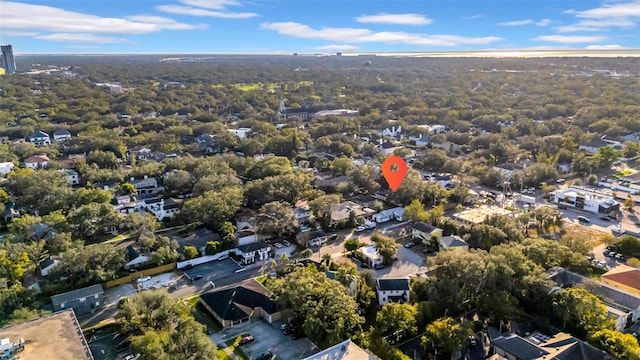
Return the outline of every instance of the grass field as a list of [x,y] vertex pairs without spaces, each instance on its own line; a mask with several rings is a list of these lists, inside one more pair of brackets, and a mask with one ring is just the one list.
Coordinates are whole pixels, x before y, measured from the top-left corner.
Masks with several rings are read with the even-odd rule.
[[[237,342],[243,337],[247,334],[243,334],[236,337],[225,342],[227,349],[231,351],[238,359],[249,360],[249,358],[240,347]],[[217,349],[217,360],[226,360],[231,358],[227,353],[226,349]]]

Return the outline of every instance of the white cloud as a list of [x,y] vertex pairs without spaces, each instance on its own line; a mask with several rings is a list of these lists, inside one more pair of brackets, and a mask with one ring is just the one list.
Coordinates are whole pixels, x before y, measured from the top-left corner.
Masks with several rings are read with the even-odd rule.
[[554,35],[544,35],[531,39],[534,41],[541,41],[565,44],[595,43],[600,42],[608,38],[604,36],[576,36]]
[[409,25],[413,26],[422,25],[427,25],[432,23],[432,20],[423,15],[410,13],[408,14],[394,14],[380,13],[375,15],[363,15],[356,18],[356,21],[360,23],[394,24],[401,25]]
[[242,6],[242,4],[234,0],[180,0],[180,2],[186,5],[203,8],[222,10],[226,9],[229,6]]
[[602,31],[612,27],[628,28],[632,28],[634,26],[634,22],[632,20],[624,18],[620,18],[616,19],[610,19],[588,20],[579,21],[578,23],[570,25],[556,27],[555,29],[560,32],[583,32],[587,31],[589,32]]
[[640,1],[630,1],[632,2],[620,3],[608,3],[604,4],[600,7],[582,11],[572,10],[567,11],[564,13],[573,14],[579,18],[601,19],[614,18],[640,17]]
[[159,16],[147,15],[136,15],[127,17],[128,20],[144,23],[156,24],[157,25],[162,26],[163,29],[178,30],[185,30],[204,29],[208,28],[206,24],[200,24],[196,25],[181,23],[173,19],[168,18]]
[[551,24],[552,22],[552,20],[550,19],[543,19],[541,20],[536,22],[535,24],[538,26],[547,26]]
[[92,34],[74,33],[56,33],[54,34],[44,35],[40,35],[35,37],[36,39],[52,41],[65,42],[76,42],[97,43],[104,44],[121,43],[130,42],[126,39],[110,37],[97,36]]
[[592,50],[600,50],[619,49],[624,49],[626,48],[622,46],[617,44],[610,44],[606,45],[590,45],[586,47],[585,48],[585,49]]
[[236,19],[243,19],[250,18],[258,16],[258,14],[249,12],[235,12],[219,11],[209,10],[201,8],[197,8],[188,6],[174,5],[160,5],[155,8],[160,11],[174,14],[196,16],[202,16],[219,18]]
[[65,48],[76,49],[99,49],[100,47],[101,46],[87,45],[72,45],[68,46],[65,46]]
[[431,35],[400,32],[374,32],[368,29],[346,28],[335,28],[327,27],[318,29],[314,29],[304,24],[293,22],[278,22],[276,23],[265,23],[261,24],[261,29],[273,30],[280,34],[294,37],[310,39],[315,39],[348,43],[371,43],[404,44],[422,46],[437,46],[448,47],[462,45],[476,45],[493,43],[504,39],[494,36],[478,37],[467,37],[452,35]]
[[326,45],[317,47],[314,49],[319,50],[328,50],[347,51],[351,51],[359,49],[359,47],[358,46],[342,44],[329,44],[331,45]]
[[3,36],[35,36],[40,34],[36,32],[22,31],[15,31],[0,29],[1,32]]
[[483,14],[476,14],[474,15],[462,17],[462,19],[470,20],[482,18],[486,15]]
[[[72,33],[129,34],[145,34],[173,28],[192,29],[194,25],[182,24],[175,22],[169,24],[164,20],[159,23],[135,21],[119,18],[107,18],[79,12],[69,11],[59,8],[48,6],[27,4],[16,2],[3,1],[0,13],[0,23],[3,28],[34,30],[68,33]],[[155,19],[165,19],[159,17]]]
[[524,25],[531,24],[534,22],[532,19],[524,19],[526,20],[522,20],[510,21],[498,23],[498,25],[505,26],[520,26]]

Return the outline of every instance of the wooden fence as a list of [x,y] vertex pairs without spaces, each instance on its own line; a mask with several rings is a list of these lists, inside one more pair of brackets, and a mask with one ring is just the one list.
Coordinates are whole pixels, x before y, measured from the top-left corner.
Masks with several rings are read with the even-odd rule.
[[171,271],[176,268],[176,262],[164,265],[148,269],[142,270],[136,272],[120,278],[108,281],[103,284],[103,288],[107,289],[134,281],[139,278],[146,276],[151,276]]

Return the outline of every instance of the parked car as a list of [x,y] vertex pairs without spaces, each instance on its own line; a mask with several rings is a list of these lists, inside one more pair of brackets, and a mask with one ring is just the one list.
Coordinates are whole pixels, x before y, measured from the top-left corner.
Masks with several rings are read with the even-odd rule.
[[606,261],[599,261],[597,265],[599,267],[603,269],[604,269],[608,266],[607,265]]
[[137,279],[137,282],[140,283],[150,280],[151,278],[150,276],[147,276]]
[[290,327],[286,328],[282,330],[283,335],[292,335],[294,332],[294,328]]
[[332,234],[329,236],[329,240],[336,240],[338,238],[338,234]]
[[237,344],[241,346],[247,344],[254,341],[256,339],[252,336],[250,335],[242,337]]
[[382,264],[376,264],[374,267],[375,270],[382,269],[386,266]]
[[410,242],[407,243],[403,246],[406,248],[410,248],[416,245],[414,244],[416,243]]
[[283,248],[283,244],[282,244],[278,242],[274,244],[275,247],[279,249],[282,248]]
[[291,246],[291,243],[289,241],[285,240],[284,239],[283,244],[286,248],[287,247]]
[[292,326],[292,325],[288,323],[285,323],[280,325],[280,330],[284,330],[288,328],[291,328]]
[[255,359],[256,360],[270,360],[275,359],[275,355],[270,351],[267,352],[262,354]]
[[366,227],[361,225],[361,226],[356,227],[355,230],[357,232],[361,232],[366,230]]
[[193,276],[192,280],[195,281],[201,280],[203,277],[203,275],[199,274],[197,274]]
[[477,345],[477,341],[475,337],[473,336],[469,336],[469,344],[471,348],[472,346],[474,349]]
[[566,180],[563,178],[559,178],[561,179],[557,179],[556,182],[559,184],[564,184]]
[[608,222],[612,220],[607,216],[603,216],[601,217],[600,218],[600,219]]
[[368,229],[372,229],[376,228],[377,225],[376,222],[367,222],[363,225]]
[[578,216],[577,219],[579,222],[589,223],[590,221],[590,219],[584,216]]

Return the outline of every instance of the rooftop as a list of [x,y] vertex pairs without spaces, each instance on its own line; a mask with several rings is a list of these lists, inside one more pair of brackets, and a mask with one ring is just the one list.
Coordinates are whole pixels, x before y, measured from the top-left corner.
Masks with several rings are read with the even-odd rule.
[[395,278],[397,279],[389,278],[379,278],[375,281],[377,282],[377,289],[382,291],[389,290],[410,290],[409,279],[405,278]]
[[346,340],[322,351],[308,357],[302,360],[375,360],[377,358],[367,352],[354,343],[349,339]]
[[602,275],[602,280],[607,280],[630,287],[636,289],[640,290],[640,270],[633,268],[625,266],[621,266],[610,271]]
[[277,312],[276,304],[270,291],[254,279],[249,279],[237,285],[226,286],[200,296],[201,300],[221,318],[227,320],[239,320],[251,315],[256,308],[260,308],[269,314],[273,314]]
[[85,298],[93,295],[100,294],[104,292],[102,286],[98,284],[83,288],[75,290],[60,294],[51,296],[51,299],[54,306],[60,304],[78,299]]
[[512,212],[503,208],[496,206],[487,205],[476,208],[469,209],[453,215],[454,218],[458,220],[474,224],[478,224],[484,222],[488,218],[495,216],[503,216],[512,214]]
[[65,310],[17,325],[0,328],[0,338],[9,338],[14,342],[21,338],[25,340],[25,349],[19,354],[21,359],[73,360],[94,360],[92,355],[77,321],[73,310]]

